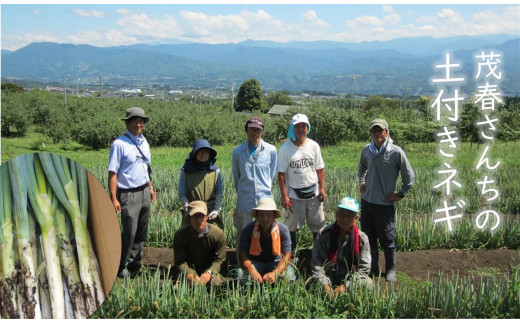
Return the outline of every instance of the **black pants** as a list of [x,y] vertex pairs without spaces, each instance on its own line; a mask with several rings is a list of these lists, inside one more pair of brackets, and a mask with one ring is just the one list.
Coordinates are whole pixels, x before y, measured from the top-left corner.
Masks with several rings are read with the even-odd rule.
[[122,239],[122,249],[120,267],[120,271],[126,267],[131,268],[140,266],[140,262],[142,258],[142,252],[147,236],[150,213],[151,197],[149,187],[147,186],[140,191],[119,192],[119,199],[121,206],[121,218],[123,229],[121,237]]
[[[395,239],[396,235],[395,226],[395,205],[379,205],[370,203],[362,199],[361,202],[361,215],[360,219],[362,231],[368,236],[370,246],[377,248],[377,240],[379,239],[380,246],[384,249],[395,248]],[[372,255],[373,259],[374,255]]]

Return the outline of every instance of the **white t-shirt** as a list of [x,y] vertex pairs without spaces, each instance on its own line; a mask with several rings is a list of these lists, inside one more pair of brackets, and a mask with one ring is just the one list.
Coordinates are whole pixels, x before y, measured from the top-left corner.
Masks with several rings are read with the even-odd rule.
[[[301,147],[296,146],[290,139],[282,145],[278,153],[277,170],[278,172],[285,173],[287,189],[289,197],[298,199],[298,196],[292,188],[304,188],[318,183],[318,177],[316,171],[325,167],[321,153],[321,149],[317,143],[308,137],[305,145]],[[317,195],[319,187],[316,184],[315,194]]]

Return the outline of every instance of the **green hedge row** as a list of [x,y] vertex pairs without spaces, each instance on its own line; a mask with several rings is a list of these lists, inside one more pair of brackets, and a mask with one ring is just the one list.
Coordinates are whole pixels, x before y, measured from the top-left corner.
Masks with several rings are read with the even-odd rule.
[[[121,119],[129,106],[141,106],[152,119],[145,127],[144,133],[152,146],[190,147],[196,139],[207,138],[213,145],[236,144],[244,140],[244,124],[250,115],[246,113],[230,111],[228,101],[214,99],[202,104],[197,104],[181,101],[163,101],[158,99],[140,98],[93,98],[68,96],[66,106],[62,94],[36,90],[31,91],[2,91],[2,136],[24,135],[30,125],[36,125],[39,132],[46,134],[55,142],[64,142],[73,140],[92,149],[108,148],[111,142],[125,131],[125,125]],[[310,120],[312,128],[309,136],[323,145],[334,145],[342,141],[369,141],[368,127],[371,120],[380,116],[389,120],[391,137],[401,145],[411,142],[434,142],[438,126],[433,120],[428,98],[423,97],[414,101],[409,101],[406,109],[399,107],[399,100],[370,96],[360,107],[352,110],[341,107],[332,107],[331,101],[323,101],[312,100],[301,106],[295,106],[289,110],[287,115],[270,117],[254,111],[254,114],[263,116],[266,124],[264,139],[273,143],[286,137],[286,133],[292,115],[298,112],[306,113]],[[495,112],[501,123],[497,131],[497,138],[504,140],[516,140],[520,126],[520,104],[513,100],[515,104]],[[457,125],[464,140],[479,141],[478,130],[474,124],[481,116],[474,112],[478,107],[471,103],[465,103],[461,111],[461,122]]]

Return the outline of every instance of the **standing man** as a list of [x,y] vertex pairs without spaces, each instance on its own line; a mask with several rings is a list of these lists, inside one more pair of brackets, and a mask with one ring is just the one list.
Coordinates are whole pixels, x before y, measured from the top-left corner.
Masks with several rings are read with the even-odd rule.
[[[395,267],[396,258],[395,231],[395,203],[400,201],[411,188],[415,178],[413,170],[403,150],[394,144],[389,135],[389,127],[387,121],[382,119],[376,119],[371,122],[370,128],[371,142],[363,148],[358,169],[358,179],[362,196],[361,213],[361,223],[363,231],[368,235],[372,258],[371,273],[374,277],[379,275],[378,261],[379,257],[377,239],[384,251],[385,259],[386,281],[397,281]],[[402,184],[400,190],[396,192],[396,184],[399,173],[401,174]]]
[[112,143],[109,154],[108,175],[108,183],[110,196],[116,212],[121,212],[121,219],[123,228],[122,237],[122,251],[118,277],[135,277],[141,266],[142,252],[147,235],[151,203],[155,198],[155,193],[152,186],[151,177],[151,157],[149,145],[142,133],[144,125],[149,119],[140,107],[132,107],[126,110],[126,117],[122,119],[127,127],[127,132]]
[[302,228],[306,221],[315,238],[320,229],[325,225],[325,217],[323,209],[323,202],[326,196],[325,187],[325,166],[318,143],[306,137],[312,128],[305,114],[297,114],[292,118],[288,133],[289,140],[282,145],[279,152],[277,170],[281,196],[281,204],[285,209],[285,223],[290,231],[293,255],[296,248],[296,232]]
[[264,121],[259,117],[253,116],[248,119],[245,125],[245,131],[247,135],[247,140],[242,144],[236,147],[232,153],[232,173],[234,182],[234,186],[237,193],[236,209],[233,216],[233,221],[237,231],[236,243],[237,247],[237,262],[238,260],[238,245],[242,228],[252,221],[251,211],[258,203],[261,198],[266,197],[273,198],[271,189],[276,170],[277,156],[276,147],[262,140],[262,136],[264,129]]
[[174,236],[174,267],[175,275],[185,275],[187,280],[196,284],[215,286],[219,286],[225,281],[219,274],[222,264],[225,260],[226,256],[226,245],[223,231],[216,225],[208,223],[209,218],[207,206],[205,202],[196,200],[189,203],[187,207],[187,211],[189,218],[189,224],[184,226],[177,231]]

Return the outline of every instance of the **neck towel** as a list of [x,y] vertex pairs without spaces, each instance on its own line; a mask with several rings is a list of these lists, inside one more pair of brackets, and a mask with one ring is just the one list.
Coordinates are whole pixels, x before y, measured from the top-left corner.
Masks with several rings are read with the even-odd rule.
[[[296,137],[294,129],[294,125],[292,124],[290,124],[287,134],[287,137],[293,141],[296,141]],[[308,131],[307,136],[310,134],[311,130],[311,126],[312,125],[308,124],[309,133]]]
[[369,150],[376,156],[385,151],[388,145],[393,143],[393,141],[390,137],[389,134],[385,141],[379,149],[376,147],[374,142],[372,140],[369,145]]
[[[256,221],[254,227],[252,235],[249,253],[254,256],[259,256],[262,251],[260,243],[260,235],[261,235],[258,221]],[[272,250],[273,256],[277,256],[281,254],[281,241],[279,229],[277,222],[275,221],[271,228]]]
[[[359,231],[356,225],[354,224],[351,229],[349,235],[351,247],[350,254],[350,258],[352,262],[350,265],[351,272],[356,272],[358,268],[359,264]],[[330,246],[328,252],[328,260],[335,268],[336,264],[338,255],[338,242],[339,226],[335,223],[331,237]]]

